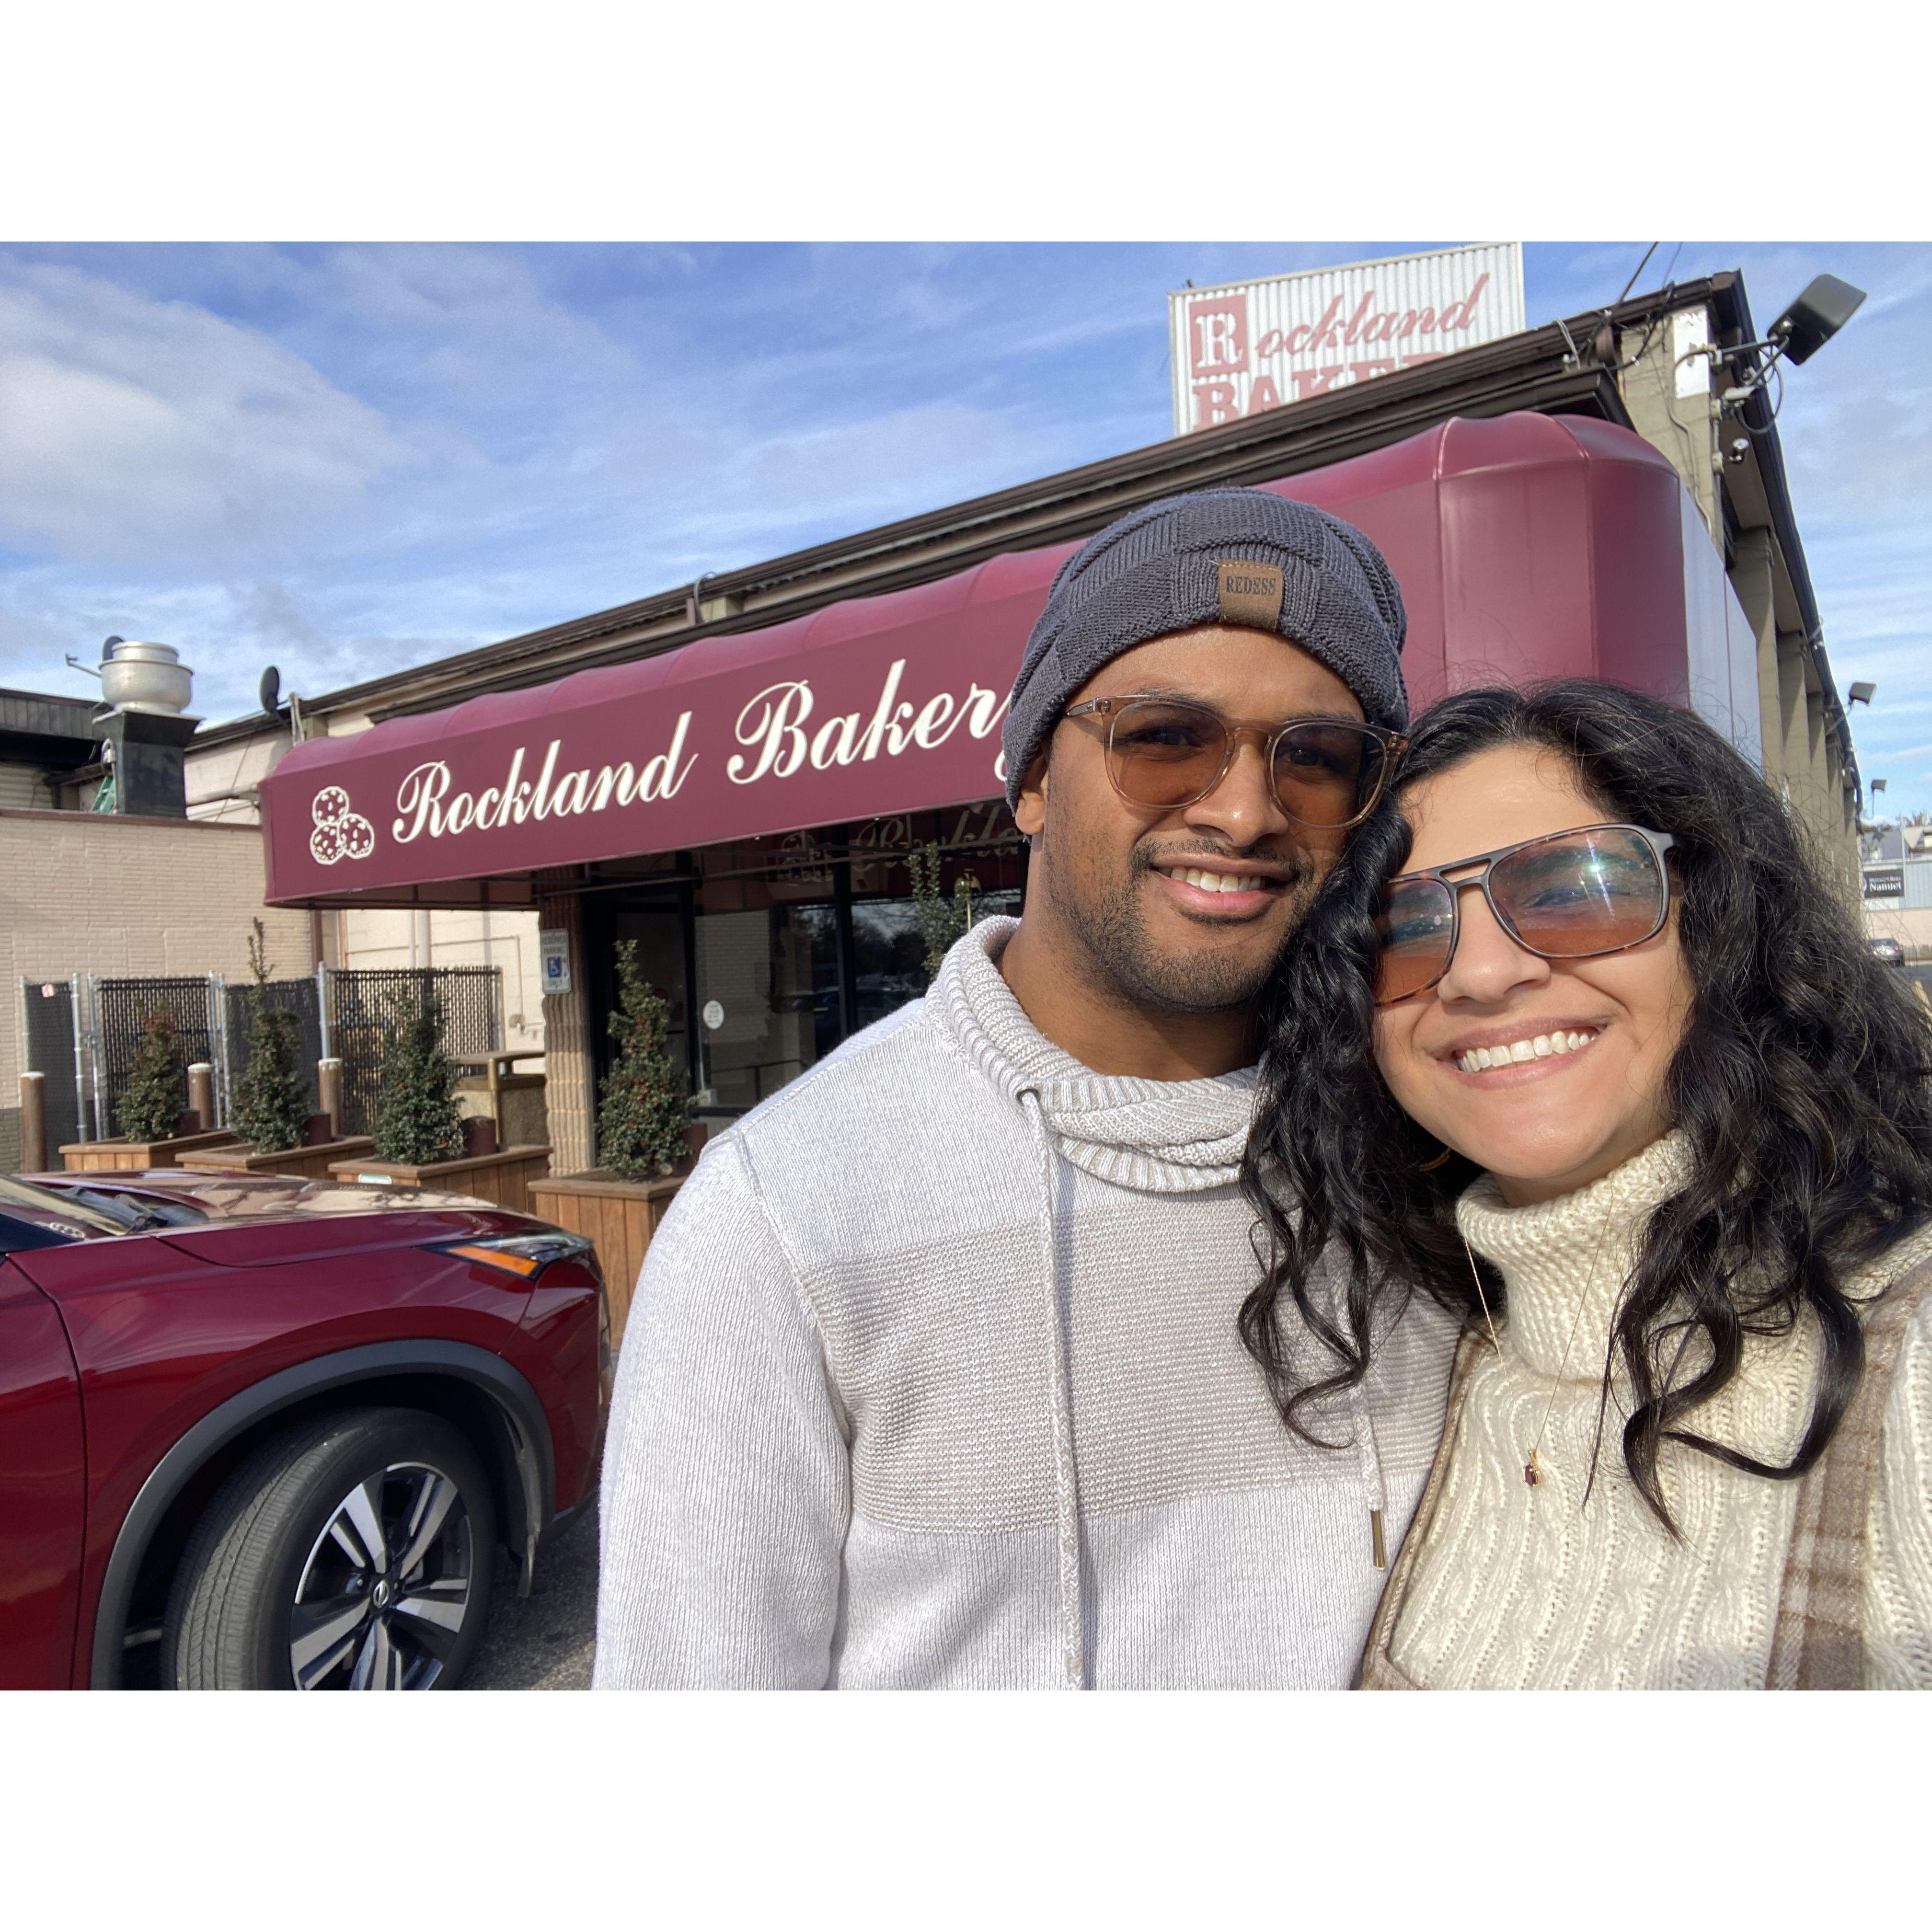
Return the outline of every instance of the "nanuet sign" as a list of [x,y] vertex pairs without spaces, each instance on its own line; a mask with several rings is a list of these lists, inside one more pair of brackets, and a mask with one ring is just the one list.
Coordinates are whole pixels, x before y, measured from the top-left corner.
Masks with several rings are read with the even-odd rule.
[[1008,594],[974,602],[974,574],[744,635],[707,640],[664,656],[582,674],[536,690],[489,697],[433,717],[398,719],[354,736],[309,741],[293,748],[261,786],[273,902],[362,893],[660,851],[997,797],[1005,784],[999,732],[1024,643],[1064,548],[1001,560]]
[[1174,433],[1179,435],[1375,377],[1520,332],[1526,326],[1520,244],[1496,244],[1462,248],[1174,293],[1169,296]]

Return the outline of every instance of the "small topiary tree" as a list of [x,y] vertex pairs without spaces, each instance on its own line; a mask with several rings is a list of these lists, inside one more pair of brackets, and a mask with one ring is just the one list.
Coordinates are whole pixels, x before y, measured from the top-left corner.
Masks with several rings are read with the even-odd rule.
[[298,1027],[295,1014],[268,1005],[266,992],[271,969],[266,958],[264,925],[257,917],[248,948],[250,965],[255,976],[248,1065],[237,1088],[232,1124],[239,1138],[260,1152],[280,1152],[301,1145],[307,1123],[306,1084],[298,1065]]
[[453,1070],[441,1044],[444,1005],[433,988],[427,987],[415,1004],[398,992],[388,1003],[395,1024],[386,1048],[376,1118],[373,1128],[374,1155],[379,1160],[418,1166],[460,1158],[465,1149],[460,1116],[453,1093]]
[[116,1118],[124,1137],[136,1142],[152,1142],[172,1138],[187,1106],[186,1056],[172,1015],[158,1008],[147,1014],[126,1089],[116,1108]]
[[975,876],[963,873],[956,878],[950,902],[940,892],[941,858],[938,842],[928,841],[922,850],[915,846],[908,854],[915,916],[926,947],[924,964],[928,982],[936,976],[949,949],[972,925],[972,899],[980,885]]
[[669,1015],[668,1003],[644,978],[637,963],[635,941],[626,940],[616,949],[620,1000],[608,1022],[617,1046],[613,1064],[603,1082],[598,1124],[598,1152],[602,1165],[627,1180],[669,1175],[676,1162],[688,1151],[686,1080],[666,1049]]

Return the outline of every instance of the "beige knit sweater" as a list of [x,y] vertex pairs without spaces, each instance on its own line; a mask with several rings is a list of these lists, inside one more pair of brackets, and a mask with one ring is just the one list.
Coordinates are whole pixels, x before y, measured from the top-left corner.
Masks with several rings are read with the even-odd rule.
[[[1396,1668],[1420,1688],[1762,1688],[1766,1682],[1798,1485],[1748,1475],[1683,1445],[1666,1444],[1659,1462],[1661,1482],[1683,1540],[1672,1540],[1644,1504],[1621,1458],[1627,1393],[1618,1388],[1605,1420],[1594,1489],[1584,1502],[1611,1323],[1650,1210],[1682,1184],[1688,1153],[1673,1132],[1592,1187],[1538,1206],[1511,1210],[1487,1177],[1462,1198],[1457,1218],[1470,1246],[1499,1267],[1508,1289],[1498,1354],[1485,1353],[1472,1372],[1442,1494],[1387,1649]],[[1904,1337],[1883,1424],[1880,1468],[1871,1504],[1865,1622],[1868,1681],[1873,1688],[1932,1688],[1932,1298]],[[1786,1338],[1748,1342],[1742,1371],[1695,1418],[1699,1432],[1771,1462],[1787,1461],[1809,1414],[1820,1345],[1808,1320]],[[1853,1286],[1866,1294],[1932,1254],[1932,1232],[1904,1244]],[[1522,1473],[1547,1408],[1536,1488]]]

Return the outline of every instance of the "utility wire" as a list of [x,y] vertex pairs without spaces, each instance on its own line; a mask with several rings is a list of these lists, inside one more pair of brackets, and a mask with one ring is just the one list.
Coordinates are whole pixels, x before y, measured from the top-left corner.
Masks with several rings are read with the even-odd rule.
[[1658,242],[1653,242],[1647,249],[1612,307],[1618,306],[1627,297],[1659,244]]

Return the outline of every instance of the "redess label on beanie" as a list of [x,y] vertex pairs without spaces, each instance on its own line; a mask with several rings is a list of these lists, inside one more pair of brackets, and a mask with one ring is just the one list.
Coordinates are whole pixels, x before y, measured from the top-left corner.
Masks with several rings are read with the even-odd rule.
[[1274,630],[1278,626],[1284,595],[1284,572],[1280,566],[1267,563],[1223,560],[1218,564],[1218,591],[1221,621],[1225,624]]

